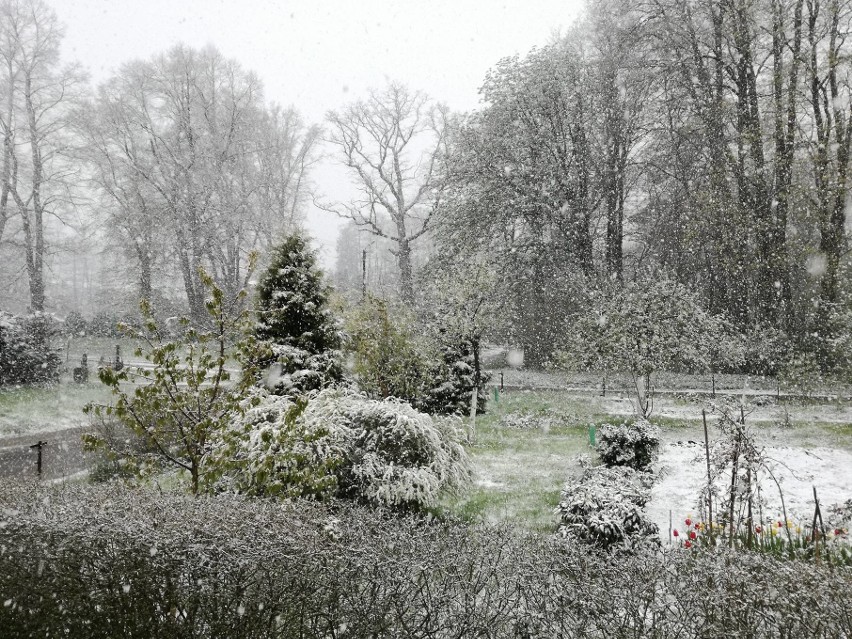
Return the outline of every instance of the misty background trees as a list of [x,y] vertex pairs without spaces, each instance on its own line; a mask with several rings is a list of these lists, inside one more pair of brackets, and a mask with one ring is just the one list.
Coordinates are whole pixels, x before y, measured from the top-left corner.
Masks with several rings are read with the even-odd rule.
[[[700,307],[740,335],[744,370],[775,373],[793,353],[808,352],[823,370],[839,363],[838,342],[850,330],[846,213],[852,121],[852,80],[848,38],[852,4],[847,0],[646,0],[588,0],[584,18],[527,54],[500,59],[481,82],[481,107],[469,113],[451,113],[438,99],[394,79],[329,114],[324,123],[306,123],[295,110],[266,102],[261,79],[211,46],[199,50],[180,45],[146,60],[127,61],[110,77],[94,86],[78,67],[61,63],[62,29],[49,5],[39,0],[0,1],[0,124],[4,141],[0,171],[0,278],[4,311],[93,315],[106,309],[116,317],[133,315],[139,299],[202,322],[205,312],[199,268],[204,268],[230,298],[249,283],[248,257],[300,227],[310,200],[350,221],[341,231],[332,281],[348,304],[368,297],[397,298],[424,322],[446,317],[478,340],[523,346],[527,366],[540,366],[559,358],[600,293],[635,282],[669,279],[690,290]],[[351,198],[331,200],[328,185],[313,184],[311,170],[320,159],[339,164],[351,180]],[[789,352],[766,350],[781,342]]]

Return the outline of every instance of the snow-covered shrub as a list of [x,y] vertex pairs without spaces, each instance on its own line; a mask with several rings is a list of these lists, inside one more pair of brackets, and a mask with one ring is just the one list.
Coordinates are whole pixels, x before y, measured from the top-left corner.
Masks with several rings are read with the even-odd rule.
[[61,360],[59,353],[50,346],[50,337],[53,330],[51,319],[43,314],[35,314],[24,317],[19,317],[0,311],[0,385],[54,382],[59,379]]
[[625,544],[632,546],[646,542],[658,542],[658,527],[646,517],[642,509],[650,499],[650,490],[653,478],[650,474],[624,466],[608,467],[597,466],[585,469],[580,478],[571,480],[565,485],[557,510],[560,520],[559,533],[564,537],[579,540],[606,549]]
[[119,320],[117,316],[106,311],[100,311],[92,317],[89,323],[89,334],[98,337],[120,337],[121,333],[118,328]]
[[62,331],[64,335],[71,337],[76,337],[83,336],[87,333],[88,325],[82,314],[78,311],[72,311],[67,314],[63,323]]
[[419,510],[434,506],[442,490],[458,486],[468,479],[470,463],[451,423],[437,422],[398,399],[374,400],[346,389],[329,388],[311,396],[306,402],[260,393],[245,400],[245,415],[234,420],[214,449],[210,462],[218,469],[219,487],[253,495],[283,495],[321,498],[335,496],[400,510]]
[[244,398],[240,408],[214,445],[206,464],[217,478],[216,489],[256,496],[277,496],[322,498],[333,495],[337,487],[336,469],[344,460],[345,451],[341,441],[332,441],[330,425],[319,420],[307,421],[301,418],[306,404],[304,400],[271,394],[261,389],[254,389]]
[[596,449],[603,463],[608,466],[625,466],[640,470],[645,470],[649,468],[659,447],[660,441],[660,428],[643,419],[637,419],[631,423],[627,422],[618,425],[608,424],[602,425],[598,431]]
[[402,510],[418,510],[436,505],[439,494],[443,489],[457,487],[467,480],[470,471],[467,456],[458,440],[460,435],[446,422],[436,422],[427,414],[417,411],[407,403],[397,399],[375,400],[343,390],[327,390],[310,402],[304,414],[306,423],[333,424],[332,428],[340,430],[333,438],[342,440],[346,451],[346,460],[338,469],[338,495],[366,501],[374,504]]
[[624,284],[610,283],[588,293],[589,299],[583,310],[574,317],[572,329],[563,338],[563,347],[557,358],[562,367],[577,369],[586,369],[629,373],[635,390],[635,412],[640,417],[647,418],[653,410],[653,374],[662,371],[696,371],[708,369],[717,357],[714,352],[726,329],[727,323],[705,311],[693,291],[673,279],[648,276]]
[[757,375],[776,375],[782,367],[789,356],[791,341],[788,335],[780,329],[764,324],[757,324],[748,328],[742,335],[743,355],[742,372]]
[[0,634],[5,639],[32,637],[144,637],[244,639],[263,637],[421,637],[470,636],[494,638],[559,637],[566,639],[632,637],[852,637],[848,594],[852,568],[820,562],[785,561],[766,555],[721,548],[698,552],[638,552],[603,555],[578,544],[505,526],[393,517],[351,504],[326,505],[301,501],[277,502],[226,495],[196,497],[147,489],[129,491],[118,485],[87,486],[72,482],[60,485],[4,483],[0,497]]
[[427,363],[427,369],[424,376],[424,388],[415,402],[417,408],[431,414],[445,414],[466,415],[470,413],[474,386],[478,385],[477,394],[477,413],[484,414],[487,398],[486,385],[491,377],[490,373],[480,370],[479,379],[477,384],[473,350],[469,341],[461,339],[449,339],[445,336],[438,350],[441,356]]

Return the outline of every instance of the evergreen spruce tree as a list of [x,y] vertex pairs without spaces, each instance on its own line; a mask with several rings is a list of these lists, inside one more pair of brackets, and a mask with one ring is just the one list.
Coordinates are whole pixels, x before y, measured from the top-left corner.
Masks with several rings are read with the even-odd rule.
[[323,282],[322,272],[317,268],[315,256],[301,236],[294,234],[272,249],[272,261],[258,284],[257,321],[254,332],[257,343],[249,370],[254,370],[258,382],[263,383],[274,393],[282,395],[296,395],[321,388],[341,379],[342,372],[339,360],[340,336],[330,311],[327,307],[329,289]]

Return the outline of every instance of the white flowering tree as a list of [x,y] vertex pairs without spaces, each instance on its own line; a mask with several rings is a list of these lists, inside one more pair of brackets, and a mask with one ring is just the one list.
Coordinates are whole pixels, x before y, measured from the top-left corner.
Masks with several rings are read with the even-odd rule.
[[659,370],[708,371],[724,336],[724,323],[703,310],[693,293],[672,279],[642,279],[620,286],[605,287],[590,294],[590,303],[575,319],[572,332],[560,357],[562,363],[629,373],[635,392],[635,411],[639,417],[647,418],[653,410],[653,395],[652,376]]

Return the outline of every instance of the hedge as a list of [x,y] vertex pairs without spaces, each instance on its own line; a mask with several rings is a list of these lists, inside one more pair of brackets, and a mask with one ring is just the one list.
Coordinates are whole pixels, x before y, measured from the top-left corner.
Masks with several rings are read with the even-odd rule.
[[852,637],[852,571],[735,552],[643,551],[628,555],[602,554],[551,536],[523,533],[505,527],[392,516],[351,505],[250,499],[225,495],[199,498],[129,489],[120,485],[55,487],[15,483],[0,496],[0,634],[7,639],[22,637],[355,637]]

